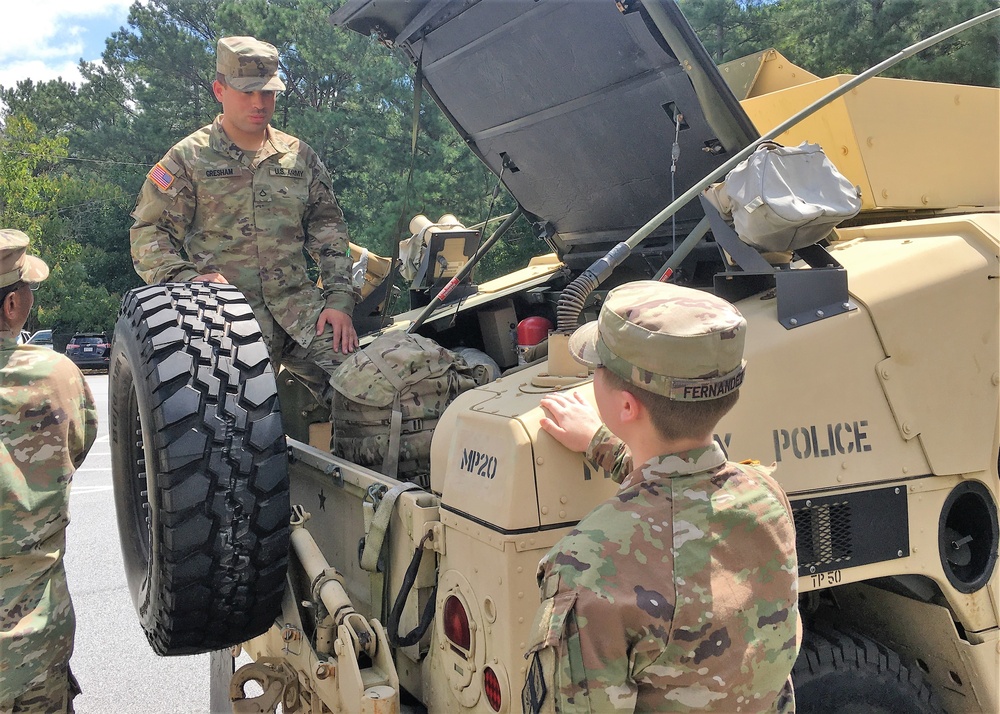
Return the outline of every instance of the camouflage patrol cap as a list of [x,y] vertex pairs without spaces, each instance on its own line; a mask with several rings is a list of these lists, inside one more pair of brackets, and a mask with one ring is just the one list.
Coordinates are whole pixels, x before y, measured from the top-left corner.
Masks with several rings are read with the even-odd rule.
[[0,289],[12,285],[20,281],[29,282],[41,282],[49,276],[49,268],[42,260],[36,257],[27,255],[26,250],[29,243],[29,237],[21,231],[13,229],[0,229]]
[[576,360],[592,368],[603,366],[631,384],[676,401],[701,401],[719,398],[738,389],[742,383],[745,367],[743,356],[746,322],[740,312],[727,301],[702,291],[654,281],[635,281],[609,291],[597,320],[578,328],[570,338],[569,347]]
[[246,36],[220,38],[217,45],[217,72],[225,76],[226,84],[241,92],[262,91],[280,91],[285,89],[285,85],[278,75],[278,52],[274,45]]

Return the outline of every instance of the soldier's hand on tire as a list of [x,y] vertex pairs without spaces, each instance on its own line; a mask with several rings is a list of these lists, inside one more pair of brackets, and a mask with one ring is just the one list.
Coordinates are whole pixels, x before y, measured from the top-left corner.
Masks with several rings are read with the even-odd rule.
[[540,427],[564,446],[575,452],[585,452],[594,436],[603,423],[595,409],[577,392],[555,393],[542,398],[540,405],[549,416],[541,418]]
[[190,282],[207,282],[228,284],[228,280],[220,273],[207,273],[196,277]]
[[322,335],[327,325],[332,328],[333,347],[335,351],[346,354],[355,351],[359,344],[358,338],[351,317],[345,313],[328,307],[321,312],[316,324],[316,335]]

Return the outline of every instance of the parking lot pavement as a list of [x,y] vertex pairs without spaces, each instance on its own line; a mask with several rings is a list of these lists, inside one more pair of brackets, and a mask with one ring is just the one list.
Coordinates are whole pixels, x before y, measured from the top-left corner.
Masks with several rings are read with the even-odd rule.
[[84,692],[74,701],[77,714],[106,714],[110,711],[161,714],[209,712],[209,655],[165,658],[153,654],[139,625],[126,583],[118,537],[112,487],[110,449],[108,434],[108,375],[88,374],[86,378],[98,405],[99,423],[98,438],[88,457],[74,477],[71,493],[71,520],[67,536],[66,570],[77,618],[75,651],[71,666]]

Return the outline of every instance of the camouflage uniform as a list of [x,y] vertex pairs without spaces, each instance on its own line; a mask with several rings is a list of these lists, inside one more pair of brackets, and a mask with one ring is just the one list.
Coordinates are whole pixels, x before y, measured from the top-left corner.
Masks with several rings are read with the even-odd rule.
[[[69,521],[68,503],[71,476],[84,459],[96,437],[97,416],[93,398],[79,369],[67,357],[40,346],[17,345],[14,336],[0,338],[0,714],[12,711],[52,712],[71,710],[75,684],[67,668],[73,649],[75,621],[64,569],[65,530]],[[3,253],[5,235],[0,235],[0,257]],[[41,279],[24,275],[26,280]]]
[[[615,495],[598,506],[550,550],[539,565],[538,578],[543,603],[536,616],[528,654],[531,663],[522,696],[525,710],[568,712],[653,711],[794,712],[790,673],[802,638],[797,609],[797,567],[793,525],[787,498],[765,467],[728,462],[718,444],[660,456],[634,467],[627,447],[604,426],[591,441],[586,456],[622,484]],[[724,384],[713,392],[729,393],[742,381],[742,316],[716,311],[715,298],[674,286],[643,282],[620,288],[607,296],[599,321],[608,331],[591,322],[571,338],[571,350],[583,362],[626,374],[656,394],[683,396],[698,386]],[[693,307],[703,329],[678,338],[703,343],[690,354],[678,356],[676,319],[689,318]],[[675,317],[653,316],[664,296],[688,301]],[[670,357],[649,336],[658,330],[674,332]],[[639,341],[631,340],[644,313],[649,319]],[[656,362],[676,361],[664,370]],[[617,321],[605,314],[618,308]],[[650,290],[657,299],[644,302]]]
[[[187,281],[209,272],[219,272],[244,293],[261,327],[275,367],[282,364],[303,377],[314,392],[325,391],[327,402],[332,395],[325,382],[344,357],[333,350],[331,328],[316,336],[316,322],[322,309],[331,308],[352,315],[355,299],[352,284],[348,232],[328,174],[314,150],[299,139],[267,126],[267,140],[255,156],[242,151],[225,133],[220,117],[176,144],[149,172],[131,216],[136,220],[130,232],[132,256],[136,272],[148,283]],[[307,274],[303,249],[317,262],[323,286],[319,288]]]

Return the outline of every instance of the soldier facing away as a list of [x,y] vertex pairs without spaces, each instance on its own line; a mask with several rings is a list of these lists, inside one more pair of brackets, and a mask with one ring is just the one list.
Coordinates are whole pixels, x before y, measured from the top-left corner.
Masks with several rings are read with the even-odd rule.
[[543,603],[536,616],[527,656],[531,660],[522,696],[525,711],[590,712],[662,711],[787,712],[795,710],[790,675],[800,645],[794,529],[787,498],[767,469],[754,463],[730,463],[712,435],[717,423],[735,404],[746,366],[743,357],[746,321],[734,306],[708,293],[653,281],[639,281],[611,290],[596,321],[578,328],[569,341],[576,360],[595,369],[593,388],[599,416],[577,392],[544,397],[541,427],[568,448],[583,452],[621,484],[616,494],[598,506],[544,556],[537,573]]
[[30,239],[18,230],[0,230],[0,714],[15,712],[71,712],[79,688],[69,669],[76,623],[67,585],[63,560],[71,478],[96,439],[97,417],[94,400],[79,369],[65,356],[46,348],[15,342],[33,306],[33,292],[50,271],[43,261],[25,253]]
[[[231,282],[244,293],[260,325],[275,371],[282,364],[300,377],[318,398],[331,402],[329,377],[346,355],[359,344],[351,319],[355,298],[352,286],[348,233],[327,172],[316,153],[305,143],[268,125],[275,109],[275,92],[286,89],[278,74],[278,53],[274,46],[251,37],[229,37],[218,40],[215,94],[224,111],[213,122],[180,141],[150,170],[132,214],[136,220],[129,234],[135,271],[148,283],[175,281]],[[309,279],[303,249],[310,254],[319,266],[322,288]]]

